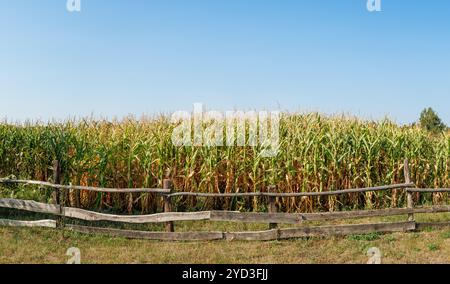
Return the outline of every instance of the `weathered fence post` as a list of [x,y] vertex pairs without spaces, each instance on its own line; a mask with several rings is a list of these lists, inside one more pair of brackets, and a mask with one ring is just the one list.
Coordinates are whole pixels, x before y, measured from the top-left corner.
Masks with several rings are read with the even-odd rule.
[[[271,213],[275,213],[277,212],[276,203],[276,197],[274,196],[268,196],[268,212]],[[275,229],[279,226],[278,225],[277,223],[269,223],[269,229]],[[274,193],[276,187],[274,186],[269,186],[267,191],[269,192],[267,193]]]
[[[408,159],[405,159],[404,164],[404,169],[405,183],[411,183],[409,166],[409,162]],[[414,207],[413,197],[411,192],[408,191],[408,189],[406,189],[407,193],[407,206],[409,209],[413,209]],[[414,221],[414,215],[413,213],[409,213],[408,216],[408,221]]]
[[[164,195],[164,212],[171,212],[172,210],[171,197],[168,195]],[[171,179],[164,179],[163,182],[163,189],[170,189],[169,195],[171,193],[173,188],[173,184]],[[166,231],[169,232],[174,232],[174,225],[173,221],[170,221],[166,223]]]
[[[56,217],[56,224],[57,228],[61,228],[62,226],[62,213],[61,196],[60,189],[58,188],[54,188],[53,195],[55,205],[58,205],[60,209],[60,215]],[[61,182],[61,168],[60,164],[58,160],[54,160],[53,163],[53,183],[56,184],[60,184]]]

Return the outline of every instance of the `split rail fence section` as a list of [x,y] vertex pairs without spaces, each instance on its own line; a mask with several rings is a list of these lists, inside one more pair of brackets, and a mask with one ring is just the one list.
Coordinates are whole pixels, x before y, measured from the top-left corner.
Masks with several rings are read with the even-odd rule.
[[[60,184],[60,166],[57,160],[53,165],[54,172],[53,183],[40,181],[1,179],[0,183],[7,184],[20,184],[37,185],[54,188],[54,204],[49,204],[26,200],[12,199],[0,199],[0,207],[56,215],[55,220],[21,221],[16,220],[0,219],[0,225],[9,226],[48,227],[66,229],[86,233],[102,233],[114,236],[159,240],[193,241],[206,240],[273,240],[315,236],[334,235],[363,234],[373,232],[406,232],[428,227],[436,227],[449,226],[450,222],[422,223],[417,223],[414,218],[415,213],[427,213],[450,212],[450,205],[445,205],[426,207],[414,207],[413,194],[444,192],[450,192],[450,188],[430,189],[419,189],[410,181],[409,166],[407,159],[404,165],[405,183],[383,186],[322,192],[280,193],[273,192],[274,187],[269,187],[267,192],[237,193],[214,193],[174,192],[171,179],[163,180],[163,188],[145,188],[119,189],[64,185]],[[344,194],[382,191],[401,190],[406,194],[407,208],[393,208],[374,210],[348,211],[312,213],[287,213],[277,212],[276,198],[312,196],[332,196]],[[164,212],[150,215],[119,215],[107,214],[71,207],[65,207],[65,197],[68,190],[82,190],[111,193],[148,193],[162,195],[164,202]],[[177,196],[190,196],[220,198],[227,197],[266,197],[268,204],[268,213],[225,211],[179,212],[172,212],[172,198]],[[197,221],[199,220],[242,222],[268,224],[268,231],[221,232],[175,232],[174,221]],[[145,231],[116,229],[104,227],[85,226],[65,224],[64,218],[73,218],[88,221],[107,221],[140,224],[149,223],[165,223],[166,231]],[[286,224],[299,225],[309,221],[325,221],[388,216],[397,216],[408,215],[407,219],[403,222],[315,226],[300,226],[292,228],[279,228],[277,224]]]

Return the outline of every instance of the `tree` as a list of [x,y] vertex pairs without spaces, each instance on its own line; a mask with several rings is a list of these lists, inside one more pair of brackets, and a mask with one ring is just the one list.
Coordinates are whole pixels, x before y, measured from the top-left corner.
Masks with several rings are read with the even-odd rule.
[[420,126],[425,129],[432,132],[436,133],[441,132],[447,129],[447,127],[442,121],[435,111],[431,108],[427,108],[422,111],[422,112],[420,116]]

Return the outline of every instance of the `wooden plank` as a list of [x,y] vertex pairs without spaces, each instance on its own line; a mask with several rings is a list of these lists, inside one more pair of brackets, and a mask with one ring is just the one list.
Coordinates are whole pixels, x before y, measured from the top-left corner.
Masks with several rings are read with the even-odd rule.
[[27,221],[14,220],[4,219],[0,219],[0,225],[3,226],[25,227],[43,227],[56,228],[56,221],[54,220],[47,220]]
[[264,193],[265,196],[286,197],[293,197],[316,196],[327,196],[344,194],[355,193],[360,193],[374,191],[379,191],[399,189],[403,189],[415,186],[414,183],[405,183],[403,184],[398,184],[383,186],[371,187],[363,188],[347,189],[330,191],[320,192],[313,192],[291,193]]
[[[316,213],[268,213],[246,212],[218,211],[211,211],[211,221],[247,222],[248,223],[270,223],[299,224],[305,221],[323,221],[374,217],[404,215],[415,211],[413,209],[403,208],[394,208],[390,209],[371,210],[353,211],[330,212]],[[421,209],[419,213],[447,212],[450,208],[434,209],[428,208],[430,209]]]
[[[0,183],[19,183],[33,185],[39,185],[54,188],[72,190],[83,190],[99,192],[122,193],[141,193],[145,192],[150,193],[155,193],[166,194],[170,197],[181,196],[214,197],[216,198],[231,197],[271,196],[272,197],[293,197],[316,196],[326,196],[353,193],[360,193],[372,191],[377,191],[399,189],[405,189],[416,186],[414,183],[407,183],[373,187],[337,190],[332,191],[318,192],[285,193],[252,192],[244,193],[209,193],[187,192],[177,192],[169,194],[171,190],[156,188],[104,188],[84,186],[64,185],[59,185],[47,182],[27,180],[0,179]],[[450,191],[450,189],[443,189],[446,191]]]
[[269,213],[247,212],[223,211],[211,211],[211,221],[235,222],[258,223],[272,223],[295,224],[299,224],[305,221],[326,221],[363,218],[380,217],[403,215],[413,213],[437,213],[450,212],[450,206],[445,205],[443,206],[422,207],[410,208],[393,208],[374,210],[344,211],[336,212],[308,213]]
[[264,241],[277,240],[278,238],[278,231],[279,230],[275,229],[273,230],[261,231],[251,232],[253,231],[245,232],[226,232],[224,233],[225,239],[230,241],[234,240],[247,241]]
[[337,220],[350,219],[365,218],[378,217],[391,216],[402,215],[407,214],[413,212],[413,209],[403,208],[387,208],[389,209],[369,210],[347,211],[334,212],[312,213],[307,213],[301,214],[302,219],[306,221],[324,221]]
[[[131,223],[147,223],[160,222],[183,221],[194,221],[203,220],[235,222],[258,223],[271,224],[269,223],[299,224],[305,221],[321,221],[351,219],[402,215],[412,213],[439,213],[450,212],[450,205],[440,205],[442,206],[421,207],[417,207],[413,209],[405,208],[394,208],[375,210],[347,211],[335,212],[311,213],[265,213],[251,212],[217,211],[185,212],[176,212],[162,213],[147,215],[116,215],[101,213],[70,207],[63,207],[63,216],[74,218],[90,221],[111,221]],[[0,207],[22,210],[39,213],[59,215],[60,211],[59,206],[51,204],[40,203],[35,201],[12,199],[0,199]]]
[[416,223],[416,229],[419,230],[424,230],[428,228],[434,228],[438,229],[443,228],[450,227],[450,221],[446,221],[442,222],[428,222]]
[[210,220],[210,211],[198,212],[176,212],[160,213],[148,215],[119,215],[107,214],[84,210],[79,208],[65,207],[64,210],[64,216],[88,221],[109,221],[129,223],[155,223],[177,221],[187,221]]
[[320,221],[350,219],[402,215],[410,213],[427,213],[450,212],[450,206],[437,206],[433,207],[427,207],[412,209],[400,208],[373,210],[334,212],[314,213],[268,213],[246,212],[220,211],[182,212],[174,212],[160,213],[148,215],[117,215],[100,213],[76,208],[64,207],[64,217],[75,218],[90,221],[109,221],[129,223],[154,223],[178,221],[195,221],[204,220],[232,222],[261,223],[270,224],[270,223],[299,224],[305,221]]
[[18,180],[4,179],[0,179],[0,183],[11,184],[17,183],[19,184],[34,185],[38,185],[53,188],[71,190],[82,190],[98,192],[121,193],[157,193],[166,194],[170,192],[170,191],[166,189],[154,188],[106,188],[83,186],[65,185],[55,184],[48,182],[29,180]]
[[316,236],[339,235],[364,234],[374,232],[403,232],[415,230],[415,222],[401,222],[397,223],[385,223],[365,224],[345,225],[325,226],[282,229],[279,230],[279,239],[285,239]]
[[185,196],[207,197],[221,198],[228,197],[255,197],[264,196],[264,192],[258,192],[238,193],[209,193],[189,192],[174,192],[169,195],[170,197]]
[[74,225],[67,225],[66,228],[73,231],[84,233],[95,233],[106,234],[112,236],[118,237],[122,237],[134,239],[146,239],[150,240],[173,241],[203,241],[222,240],[224,237],[222,232],[150,232],[146,231],[124,230],[107,228],[91,227],[82,226]]
[[[398,208],[374,210],[351,211],[335,212],[311,213],[268,213],[246,212],[220,211],[180,212],[161,213],[148,215],[117,215],[101,213],[76,208],[64,207],[64,216],[89,221],[110,221],[130,223],[152,223],[176,221],[192,221],[207,220],[225,222],[267,223],[299,224],[305,221],[323,221],[377,217],[402,215],[412,213],[439,213],[450,212],[450,206],[444,204],[443,206],[423,207],[418,207],[413,209],[403,208]],[[55,205],[23,200],[11,199],[0,199],[0,207],[24,210],[32,212],[43,213],[59,215],[59,207]]]
[[41,203],[33,201],[28,200],[24,200],[12,199],[4,198],[6,199],[0,199],[0,207],[7,208],[22,210],[39,213],[43,213],[52,214],[58,215],[60,212],[60,207],[57,205]]
[[416,193],[437,193],[450,192],[450,188],[416,188],[412,189],[408,188],[407,191],[407,192]]
[[310,221],[321,221],[332,220],[349,219],[364,218],[377,217],[394,216],[415,213],[437,213],[450,212],[450,206],[445,205],[443,206],[421,207],[409,208],[393,208],[374,210],[348,211],[336,212],[314,213],[308,213],[302,214],[303,220]]
[[293,197],[316,196],[325,196],[345,194],[352,193],[360,193],[372,191],[378,191],[400,189],[404,189],[410,187],[415,187],[414,183],[407,183],[403,184],[398,184],[383,186],[363,188],[350,189],[336,190],[334,191],[316,192],[286,193],[255,192],[243,193],[209,193],[187,192],[178,192],[170,194],[170,196],[186,196],[209,197],[246,197],[257,196],[280,197]]
[[415,213],[441,213],[450,212],[450,206],[448,205],[439,205],[439,206],[421,207],[415,207],[413,211]]
[[335,235],[364,234],[374,232],[403,232],[415,230],[416,226],[415,222],[402,222],[400,223],[387,223],[369,224],[347,225],[331,226],[311,227],[284,229],[279,229],[266,231],[246,232],[153,232],[141,231],[123,230],[107,228],[90,227],[73,225],[69,225],[66,227],[70,230],[85,233],[99,233],[119,237],[144,239],[168,241],[196,241],[219,240],[225,239],[231,241],[267,241],[281,239],[287,239],[305,237]]
[[256,223],[263,223],[268,224],[273,223],[298,224],[302,222],[302,214],[282,213],[269,213],[247,212],[221,211],[211,211],[210,220],[213,221],[239,222]]

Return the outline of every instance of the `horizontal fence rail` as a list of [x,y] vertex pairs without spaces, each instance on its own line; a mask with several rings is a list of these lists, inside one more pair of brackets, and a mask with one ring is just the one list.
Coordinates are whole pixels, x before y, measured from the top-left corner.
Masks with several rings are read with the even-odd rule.
[[31,227],[43,227],[56,228],[56,221],[54,220],[46,220],[28,221],[10,220],[4,219],[0,219],[0,225],[6,226]]
[[15,184],[36,185],[43,186],[52,188],[56,189],[67,190],[82,190],[98,192],[113,193],[153,193],[166,194],[170,193],[170,189],[154,188],[105,188],[85,186],[65,185],[57,184],[48,182],[29,180],[2,179],[0,179],[0,183],[9,184]]
[[338,190],[319,192],[302,192],[294,193],[296,192],[288,193],[262,192],[238,193],[208,193],[186,192],[176,192],[168,195],[171,197],[180,196],[214,197],[245,197],[249,196],[258,197],[294,197],[317,196],[325,196],[345,194],[354,193],[360,193],[374,191],[378,191],[400,189],[405,189],[416,186],[413,183],[406,183],[402,184],[397,184],[385,186],[372,187],[362,188],[348,189]]
[[[225,240],[234,241],[232,240],[243,241],[265,241],[289,239],[305,237],[311,237],[335,235],[364,234],[370,232],[378,232],[383,233],[412,231],[422,224],[413,222],[397,222],[395,223],[357,224],[347,225],[321,226],[297,228],[277,229],[262,231],[228,232],[157,232],[129,230],[73,225],[69,224],[64,227],[71,231],[86,233],[95,233],[106,234],[112,236],[139,239],[170,241],[202,241]],[[38,227],[43,227],[56,228],[56,222],[53,220],[27,221],[5,220],[0,219],[0,225],[15,226]],[[426,224],[427,228],[431,224]]]
[[391,216],[419,213],[441,213],[450,212],[450,205],[445,205],[425,207],[407,208],[393,208],[373,210],[344,211],[336,212],[306,213],[273,213],[251,212],[225,211],[174,212],[157,213],[146,215],[120,215],[101,213],[77,208],[41,203],[33,201],[13,199],[0,199],[0,207],[4,208],[15,209],[38,213],[51,214],[88,221],[105,221],[140,224],[149,223],[158,223],[178,221],[198,221],[202,220],[232,222],[257,223],[299,224],[306,221],[326,221]]
[[76,190],[81,190],[112,193],[150,193],[163,194],[169,197],[184,196],[209,197],[266,197],[293,197],[316,196],[324,196],[345,194],[354,193],[360,193],[374,191],[379,191],[401,189],[407,189],[416,185],[413,183],[406,183],[383,186],[349,189],[318,192],[297,192],[287,193],[265,192],[251,192],[241,193],[237,192],[233,193],[210,193],[188,192],[178,192],[170,193],[171,189],[147,188],[125,188],[121,189],[111,188],[102,188],[85,186],[63,185],[47,182],[27,180],[0,179],[0,183],[11,184],[19,184],[38,185],[57,189]]
[[409,188],[408,187],[407,192],[412,192],[412,193],[416,192],[423,193],[435,193],[446,192],[450,192],[450,188]]
[[[0,219],[0,225],[11,226],[62,228],[78,232],[107,234],[115,236],[156,240],[192,241],[201,240],[275,240],[314,236],[360,234],[375,232],[404,232],[422,229],[426,227],[435,227],[450,226],[450,222],[418,223],[414,220],[414,214],[425,213],[450,213],[450,205],[445,205],[422,207],[414,206],[412,193],[427,193],[450,192],[449,188],[421,189],[416,187],[409,177],[409,165],[406,160],[404,165],[405,183],[371,187],[317,192],[296,192],[284,193],[276,192],[274,186],[268,187],[266,192],[203,193],[195,192],[173,192],[173,182],[169,179],[163,180],[163,188],[103,188],[86,186],[60,185],[60,170],[59,163],[54,161],[54,183],[41,181],[10,179],[0,179],[0,183],[7,184],[15,184],[36,185],[54,189],[54,204],[50,204],[27,200],[4,198],[0,199],[0,208],[14,209],[37,213],[50,214],[56,216],[56,220],[47,220],[27,221]],[[401,190],[405,193],[407,201],[407,208],[392,208],[372,210],[361,210],[330,212],[296,213],[289,213],[277,212],[275,200],[279,198],[326,196],[382,191]],[[64,194],[60,194],[60,190],[84,190],[97,192],[120,193],[149,193],[162,195],[164,201],[163,212],[145,215],[120,215],[103,213],[72,207],[65,206]],[[191,212],[173,212],[171,199],[179,196],[187,196],[221,198],[226,197],[266,197],[268,212],[209,211]],[[263,231],[231,232],[174,232],[174,222],[185,221],[204,221],[255,223],[268,224],[269,230]],[[117,229],[65,224],[64,218],[71,218],[86,221],[105,221],[132,224],[159,223],[166,223],[166,232],[162,231],[155,232]],[[329,221],[378,217],[397,216],[406,214],[409,218],[404,222],[317,226],[304,226],[304,222],[317,221]],[[278,228],[278,224],[301,225],[294,228]]]

